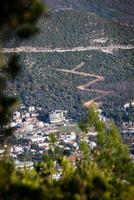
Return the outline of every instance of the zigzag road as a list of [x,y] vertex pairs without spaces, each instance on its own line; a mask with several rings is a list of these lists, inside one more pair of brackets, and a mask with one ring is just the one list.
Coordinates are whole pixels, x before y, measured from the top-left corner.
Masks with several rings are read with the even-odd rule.
[[52,70],[54,70],[66,73],[74,74],[79,75],[85,77],[91,77],[95,78],[94,80],[90,81],[86,84],[82,85],[79,85],[77,88],[80,90],[90,92],[95,92],[101,94],[95,98],[88,101],[83,104],[85,107],[89,107],[92,102],[97,100],[101,98],[101,97],[109,94],[113,92],[114,91],[108,91],[96,89],[89,89],[89,87],[93,84],[97,82],[104,81],[105,79],[105,77],[99,75],[88,73],[76,71],[77,70],[81,68],[84,64],[85,63],[81,63],[81,64],[74,68],[70,70],[62,69],[58,69],[52,68]]
[[[103,46],[90,46],[84,47],[82,46],[70,48],[48,48],[40,47],[22,46],[14,48],[2,48],[0,51],[0,52],[5,53],[32,53],[39,53],[37,52],[44,53],[51,53],[58,52],[56,53],[73,52],[80,52],[96,50],[97,51],[101,51],[107,53],[113,53],[113,51],[121,50],[129,50],[134,49],[134,45],[125,45],[113,44],[115,45]],[[91,92],[96,92],[100,94],[99,96],[86,102],[83,104],[85,107],[89,107],[92,102],[97,100],[101,98],[101,97],[109,94],[113,92],[114,91],[108,91],[96,89],[89,89],[89,87],[93,84],[97,82],[104,81],[105,79],[105,77],[99,75],[88,73],[76,71],[77,70],[81,68],[84,64],[85,63],[81,63],[80,65],[71,70],[61,69],[55,69],[53,68],[52,70],[60,71],[61,72],[74,74],[86,77],[91,77],[96,78],[92,81],[89,81],[87,84],[81,85],[77,87],[79,90]]]

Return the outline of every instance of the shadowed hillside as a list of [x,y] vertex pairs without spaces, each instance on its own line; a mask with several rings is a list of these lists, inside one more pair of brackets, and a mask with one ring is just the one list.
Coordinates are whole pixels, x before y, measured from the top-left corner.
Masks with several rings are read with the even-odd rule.
[[58,10],[65,9],[71,9],[79,11],[89,11],[94,12],[99,15],[105,17],[122,22],[134,24],[134,11],[133,13],[134,6],[134,0],[74,0],[76,1],[68,0],[46,0],[46,1],[51,8],[54,9],[60,9]]

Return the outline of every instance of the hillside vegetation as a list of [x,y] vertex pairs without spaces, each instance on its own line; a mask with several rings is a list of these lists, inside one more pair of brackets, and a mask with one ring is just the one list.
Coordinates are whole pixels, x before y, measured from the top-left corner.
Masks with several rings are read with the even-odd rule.
[[51,9],[61,10],[64,9],[70,9],[78,11],[89,11],[94,12],[98,15],[104,17],[114,20],[116,20],[119,22],[124,23],[128,23],[133,24],[134,22],[134,14],[133,10],[134,6],[134,0],[94,0],[74,0],[76,1],[68,0],[45,0],[45,2],[47,2]]
[[[18,94],[20,94],[25,104],[30,104],[43,106],[43,107],[46,112],[54,109],[67,109],[71,117],[78,119],[80,115],[84,113],[83,103],[100,95],[96,92],[88,92],[77,89],[78,86],[85,84],[95,79],[92,77],[85,77],[74,74],[68,74],[64,72],[57,71],[54,69],[67,69],[71,70],[82,63],[84,63],[82,67],[76,71],[90,73],[103,76],[105,80],[90,86],[90,89],[99,89],[113,92],[107,96],[103,96],[99,100],[105,102],[104,106],[114,107],[118,107],[134,98],[134,82],[133,77],[134,73],[133,62],[133,49],[130,50],[123,50],[104,52],[92,50],[93,51],[77,52],[51,53],[26,53],[22,58],[21,63],[27,66],[23,68],[21,77],[15,82],[14,87],[12,86],[11,90],[15,89]],[[39,35],[25,42],[20,42],[19,39],[13,39],[10,43],[6,43],[5,47],[25,46],[42,47],[51,49],[56,48],[69,48],[85,46],[102,46],[119,45],[117,44],[126,45],[133,44],[133,37],[134,31],[132,27],[120,25],[116,23],[111,22],[91,13],[87,13],[70,11],[59,11],[51,14],[47,20],[42,19],[39,23],[39,27],[41,27],[41,31]]]
[[[10,43],[6,42],[4,43],[4,47],[11,47],[23,45],[24,46],[44,47],[53,48],[58,47],[60,48],[82,46],[97,45],[106,46],[112,44],[134,44],[133,40],[134,30],[133,26],[128,26],[120,25],[109,20],[99,17],[96,14],[89,12],[63,11],[59,11],[51,13],[48,19],[43,18],[39,21],[38,26],[40,29],[40,33],[29,40],[25,41],[21,41],[17,38],[14,38],[11,33],[6,34],[6,38],[10,36]],[[100,38],[104,40],[100,41],[96,41],[96,39],[100,39]]]

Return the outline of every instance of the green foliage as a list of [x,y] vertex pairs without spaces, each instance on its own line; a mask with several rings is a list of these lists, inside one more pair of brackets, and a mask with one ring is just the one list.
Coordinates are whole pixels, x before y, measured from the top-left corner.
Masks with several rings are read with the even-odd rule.
[[16,29],[16,32],[20,38],[26,38],[32,35],[35,32],[31,31],[35,28],[35,21],[36,23],[39,17],[40,17],[44,10],[43,5],[37,0],[29,0],[26,2],[23,0],[16,0],[18,1],[13,0],[9,1],[10,0],[2,0],[1,2],[1,6],[0,11],[1,17],[0,26],[1,28]]
[[27,38],[28,36],[28,38],[32,35],[39,33],[39,29],[36,27],[31,26],[33,25],[26,24],[22,26],[21,27],[18,31],[17,35],[21,38]]
[[82,157],[85,159],[92,159],[88,156],[90,156],[89,153],[90,155],[89,146],[86,142],[82,141],[80,144],[80,150],[82,154]]
[[[14,31],[15,35],[18,35],[21,39],[27,38],[32,35],[36,33],[36,24],[35,24],[44,11],[44,8],[40,1],[36,0],[27,0],[29,1],[21,0],[8,0],[2,1],[4,0],[1,1],[0,12],[0,29],[1,35],[0,33],[1,38],[0,39],[3,40],[3,36],[8,32],[8,33]],[[3,60],[4,59],[2,55],[0,57],[0,79],[1,83],[0,88],[0,137],[1,135],[0,143],[4,143],[4,142],[8,136],[12,133],[12,129],[9,126],[11,114],[13,110],[18,103],[18,98],[16,97],[12,97],[11,93],[7,94],[8,92],[8,84],[9,80],[15,81],[14,80],[20,71],[21,67],[20,63],[19,62],[19,56],[14,54],[7,58],[5,63]]]
[[78,125],[82,132],[87,133],[88,132],[87,123],[85,121],[81,120],[80,120],[78,124]]
[[[80,124],[80,126],[86,133],[89,128],[94,127],[98,133],[97,146],[92,152],[89,148],[87,144],[83,142],[80,146],[81,153],[83,154],[84,159],[80,159],[75,167],[66,157],[59,156],[60,150],[56,143],[56,139],[52,134],[51,139],[51,146],[50,151],[44,155],[44,162],[38,164],[35,168],[35,170],[17,170],[8,157],[1,158],[0,163],[0,199],[5,200],[32,200],[37,199],[41,200],[48,199],[61,200],[59,199],[90,200],[134,200],[134,163],[131,161],[127,147],[123,144],[117,128],[113,125],[106,129],[105,125],[100,122],[94,107],[94,105],[89,112],[85,124],[86,125]],[[22,24],[21,32],[19,28],[19,36],[23,37],[28,36],[35,32],[31,27],[26,25],[26,22],[34,24],[41,13],[42,9],[39,1],[34,0],[30,1],[10,1],[1,1],[0,12],[2,16],[1,20],[0,27],[6,26],[18,28]],[[3,91],[5,88],[6,77],[1,76],[2,70],[0,74],[0,79],[2,82],[0,94],[0,134],[11,131],[6,126],[9,122],[12,109],[16,102],[16,99],[5,96]],[[19,68],[19,66],[13,58],[9,61],[8,72],[11,77],[15,78],[15,73]],[[77,17],[71,20],[73,16],[69,15],[67,26],[69,26],[72,20],[73,24],[69,29],[73,36],[68,36],[73,41],[75,45],[79,43],[80,40],[75,40],[72,31],[77,21],[75,21]],[[56,172],[56,168],[55,164],[57,160],[59,165],[62,176],[60,180],[56,180],[52,177]],[[64,11],[62,14],[65,21],[68,14]],[[53,45],[57,44],[59,38],[53,40]],[[67,41],[59,40],[64,45],[68,44]],[[113,34],[116,29],[114,31],[108,30],[109,34]],[[11,64],[13,64],[16,70],[12,70]],[[63,31],[68,27],[63,27],[63,22],[62,24]],[[53,88],[54,83],[51,83],[51,88]],[[79,26],[81,30],[84,30],[83,27]],[[84,43],[83,38],[82,41],[84,45],[89,39]],[[125,40],[127,42],[127,35]],[[87,31],[89,32],[88,26]],[[86,19],[85,17],[82,21]],[[100,31],[99,26],[98,29]],[[70,45],[72,45],[70,41]]]
[[99,121],[98,113],[97,113],[95,104],[92,104],[87,116],[87,124],[91,127],[96,125]]
[[[81,142],[80,149],[82,155],[79,159],[75,166],[69,161],[67,157],[62,156],[58,159],[51,156],[51,151],[44,155],[44,162],[40,163],[36,165],[34,170],[16,170],[13,164],[8,160],[5,161],[3,160],[0,161],[0,198],[3,200],[19,200],[23,199],[30,200],[38,199],[41,200],[47,199],[50,200],[66,200],[70,199],[75,200],[79,200],[83,199],[90,200],[134,200],[134,164],[130,158],[129,153],[127,147],[123,144],[119,133],[117,129],[114,124],[109,125],[109,129],[107,130],[104,125],[104,122],[101,127],[101,129],[98,125],[98,121],[101,124],[96,114],[97,113],[93,105],[91,108],[90,116],[91,121],[95,116],[96,120],[92,125],[94,124],[96,130],[98,131],[97,146],[94,150],[91,150],[86,142]],[[55,180],[53,176],[57,171],[57,164],[59,170],[61,174],[61,178],[59,180]],[[104,135],[104,142],[100,144],[99,141],[99,134]],[[52,143],[55,147],[55,139],[52,135]],[[92,126],[90,122],[88,129]]]
[[[14,86],[17,92],[21,95],[22,101],[26,104],[41,105],[44,109],[46,113],[53,109],[63,109],[67,110],[70,116],[76,120],[77,120],[84,116],[85,110],[82,106],[82,104],[90,99],[94,99],[101,94],[92,91],[98,89],[106,91],[112,91],[112,93],[107,96],[105,96],[100,99],[103,103],[105,109],[110,113],[110,110],[114,108],[116,109],[124,104],[134,98],[133,85],[133,50],[119,50],[117,51],[113,51],[113,54],[97,51],[74,52],[56,53],[31,53],[25,54],[21,61],[22,64],[26,64],[28,67],[23,69],[23,81],[22,78],[22,74],[17,80]],[[10,42],[3,45],[6,47],[14,47],[13,40],[17,41],[15,46],[29,46],[49,48],[51,49],[56,48],[69,48],[81,46],[106,46],[115,44],[125,44],[123,45],[133,44],[133,36],[134,32],[133,27],[121,25],[110,21],[88,12],[78,12],[64,10],[66,11],[55,12],[51,13],[51,17],[46,20],[42,17],[37,25],[41,30],[40,34],[26,41],[21,41],[17,38],[12,37],[13,39],[9,41]],[[104,76],[105,80],[91,85],[88,89],[94,89],[90,92],[82,91],[76,88],[80,85],[85,84],[95,79],[91,77],[85,77],[73,74],[69,74],[54,70],[57,69],[66,69],[71,70],[82,62],[85,63],[83,67],[77,71]],[[107,40],[103,43],[94,42],[94,39],[99,39],[100,37]]]
[[50,143],[53,145],[51,146],[55,146],[55,145],[57,141],[56,135],[53,133],[52,132],[49,136],[50,140]]
[[10,76],[14,79],[18,74],[20,72],[21,66],[19,64],[19,56],[17,55],[13,55],[15,56],[11,56],[9,59],[8,64],[8,68],[4,70],[6,70],[6,71],[9,75]]
[[70,8],[74,10],[76,11],[74,12],[93,12],[98,15],[103,17],[121,22],[133,24],[133,12],[134,2],[129,0],[89,0],[91,1],[85,0],[78,0],[74,2],[71,0],[61,0],[63,1],[55,0],[47,0],[48,5],[55,9],[60,9],[67,8],[65,9]]
[[[114,43],[117,44],[132,44],[133,34],[134,31],[132,26],[125,26],[111,21],[93,14],[94,13],[88,12],[77,12],[65,10],[64,11],[54,12],[51,13],[49,18],[47,20],[42,17],[39,21],[38,26],[41,30],[39,35],[36,35],[28,40],[27,39],[27,43],[24,41],[19,40],[19,38],[15,38],[16,40],[16,44],[20,46],[28,46],[41,47],[62,48],[81,46],[87,46],[97,44],[93,39],[102,38],[106,39],[106,42],[102,43],[98,43],[102,46],[104,46],[109,45]],[[10,43],[4,44],[8,47],[14,47],[13,38],[14,40],[14,35],[12,35],[13,39],[8,42]]]

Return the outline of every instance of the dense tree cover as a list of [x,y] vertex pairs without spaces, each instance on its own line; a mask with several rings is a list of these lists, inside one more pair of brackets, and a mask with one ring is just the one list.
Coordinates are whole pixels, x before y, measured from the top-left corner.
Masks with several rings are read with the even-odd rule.
[[104,109],[112,116],[110,109],[114,109],[113,113],[124,104],[128,102],[134,98],[133,85],[134,85],[133,78],[134,71],[133,66],[133,50],[121,50],[117,52],[113,52],[113,54],[106,54],[102,52],[96,51],[84,52],[71,52],[59,54],[57,53],[32,53],[22,55],[22,60],[20,61],[26,65],[22,73],[17,79],[14,85],[11,89],[21,96],[23,101],[26,105],[37,105],[42,106],[46,113],[53,109],[63,109],[68,110],[70,116],[76,119],[80,118],[85,113],[85,109],[82,107],[82,103],[100,95],[98,93],[81,91],[77,89],[77,86],[88,83],[90,81],[96,78],[86,77],[57,71],[53,70],[58,68],[71,70],[72,69],[81,63],[85,63],[82,68],[77,71],[81,72],[97,74],[105,77],[105,80],[92,85],[90,88],[104,90],[109,91],[107,90],[114,91],[109,96],[105,96],[100,99],[104,104]]
[[[44,154],[44,162],[36,164],[34,170],[16,170],[12,162],[8,159],[0,162],[0,198],[3,200],[19,200],[24,199],[28,200],[39,199],[43,200],[46,199],[70,199],[79,200],[83,199],[88,200],[132,200],[134,199],[134,164],[130,158],[128,150],[126,146],[122,142],[122,140],[118,130],[114,124],[107,125],[100,121],[94,107],[93,105],[88,114],[87,119],[83,123],[83,127],[85,126],[87,130],[92,127],[98,132],[97,141],[97,147],[94,149],[90,149],[87,143],[81,143],[80,148],[80,155],[75,167],[65,156],[63,156],[57,148],[56,142],[56,138],[53,136],[51,136],[51,148],[48,154]],[[59,180],[55,180],[53,176],[56,172],[56,169],[60,169],[62,175]],[[85,129],[82,129],[84,135],[86,135]]]
[[107,107],[108,108],[105,107],[106,112],[108,113],[108,117],[114,119],[114,121],[118,124],[116,125],[120,125],[124,122],[133,122],[134,120],[134,107],[132,106],[131,105],[131,100],[130,102],[130,107],[126,108],[127,109],[121,108],[117,108],[119,109],[113,108],[115,109],[110,109],[110,106],[109,108]]
[[18,46],[22,45],[25,46],[48,47],[54,48],[55,47],[66,47],[85,46],[97,44],[94,41],[94,39],[102,38],[106,39],[106,42],[102,43],[99,44],[103,46],[113,44],[111,43],[132,44],[133,42],[133,37],[134,31],[133,26],[129,26],[121,25],[117,23],[98,16],[92,13],[88,12],[63,11],[56,11],[58,12],[54,12],[50,13],[50,17],[47,19],[41,18],[37,26],[41,29],[40,34],[36,35],[30,39],[26,42],[23,41],[16,38],[15,39],[15,43],[11,39],[9,43],[6,42],[5,46],[10,47]]
[[[81,143],[80,148],[80,157],[75,167],[70,163],[66,157],[62,157],[59,150],[55,144],[55,138],[51,135],[51,152],[48,152],[48,157],[44,155],[44,162],[35,166],[35,170],[16,170],[15,166],[6,153],[4,159],[0,159],[0,199],[5,200],[10,200],[51,199],[74,199],[78,200],[82,199],[97,200],[127,200],[134,200],[134,165],[129,156],[128,149],[122,142],[120,135],[114,125],[108,126],[99,121],[97,114],[93,107],[90,111],[86,121],[81,124],[85,135],[88,129],[93,126],[98,131],[97,146],[94,150],[89,149],[86,143]],[[13,67],[19,68],[16,56],[9,60],[8,71],[6,67],[5,77],[4,77],[1,69],[0,102],[0,123],[1,133],[7,133],[7,129],[4,125],[8,123],[12,106],[16,101],[16,99],[5,96],[3,92],[6,88],[4,83],[8,74],[10,79],[15,77],[16,71]],[[56,168],[55,165],[55,161],[57,161],[62,173],[61,179],[57,181],[52,178]],[[27,33],[31,35],[31,28],[27,30],[27,25],[24,25],[23,29],[19,32],[19,36],[25,36],[25,31],[29,30]],[[8,18],[3,18],[3,23],[8,23],[7,20],[11,18],[9,14]],[[14,5],[17,1],[10,1],[10,6]],[[3,6],[6,2],[7,6],[9,1],[3,1]],[[22,22],[19,18],[16,24]],[[11,16],[17,13],[11,12]],[[32,3],[36,1],[28,1]],[[31,23],[31,16],[30,18],[30,25]],[[36,11],[42,11],[37,9]]]
[[19,1],[11,0],[12,1],[6,0],[2,0],[1,2],[1,6],[0,10],[1,18],[0,23],[1,31],[6,28],[7,29],[11,31],[12,29],[16,32],[18,37],[21,38],[27,38],[32,35],[36,33],[37,29],[36,25],[35,23],[37,22],[43,11],[45,7],[44,8],[40,1],[32,0],[28,0],[27,2],[24,0],[17,0]]
[[[3,41],[3,37],[5,33],[9,33],[13,31],[18,38],[23,39],[29,38],[30,36],[34,35],[37,31],[36,23],[39,18],[45,10],[43,6],[40,1],[36,0],[27,0],[29,1],[21,0],[3,0],[1,1],[0,12],[0,34],[1,44]],[[0,59],[0,143],[4,142],[5,138],[10,135],[12,130],[8,126],[13,109],[17,104],[17,98],[5,93],[5,91],[7,91],[8,86],[7,82],[8,80],[13,81],[16,76],[20,71],[19,56],[14,54],[8,57],[7,63],[4,59],[2,54],[1,52]],[[6,38],[10,41],[10,37]]]
[[[81,105],[84,102],[97,96],[99,94],[93,93],[88,93],[82,92],[76,89],[77,86],[92,80],[91,78],[86,78],[56,71],[51,68],[71,69],[82,62],[86,64],[78,71],[83,71],[87,73],[93,73],[101,75],[105,77],[105,81],[103,81],[98,84],[92,85],[92,88],[96,89],[113,90],[113,94],[108,97],[102,99],[105,104],[105,108],[112,107],[112,109],[121,106],[128,101],[132,100],[134,98],[133,93],[133,50],[121,50],[119,51],[114,51],[113,54],[96,51],[61,53],[63,54],[53,53],[32,53],[26,54],[21,61],[26,64],[28,69],[24,69],[23,82],[21,78],[17,80],[15,87],[21,96],[24,103],[27,104],[31,104],[43,106],[45,112],[58,108],[68,110],[71,117],[78,119],[85,112]],[[14,39],[9,41],[9,43],[6,42],[5,46],[12,47],[23,45],[24,46],[45,47],[52,48],[59,47],[61,48],[79,46],[96,45],[105,46],[113,44],[133,44],[133,27],[120,25],[118,23],[114,23],[91,13],[68,11],[51,12],[50,18],[46,19],[42,18],[38,24],[41,29],[40,34],[31,38],[30,40],[23,42],[16,38],[14,44]],[[106,39],[105,43],[99,43],[94,40],[101,38]]]
[[52,9],[60,10],[65,9],[71,9],[77,11],[83,11],[85,12],[90,11],[95,13],[100,16],[120,22],[128,23],[133,24],[133,20],[134,18],[133,13],[134,1],[126,0],[74,0],[76,1],[68,0],[61,0],[63,1],[57,0],[46,0],[49,6],[50,5]]

